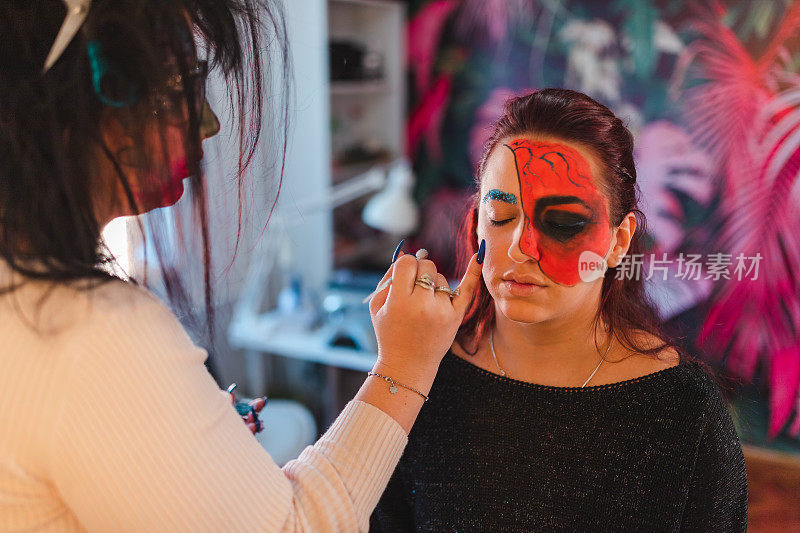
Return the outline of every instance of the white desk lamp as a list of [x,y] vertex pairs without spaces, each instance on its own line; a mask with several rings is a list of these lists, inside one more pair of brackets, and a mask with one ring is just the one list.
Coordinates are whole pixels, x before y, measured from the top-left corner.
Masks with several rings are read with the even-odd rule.
[[369,226],[394,235],[405,235],[410,233],[417,227],[419,219],[419,210],[412,197],[412,191],[414,184],[414,179],[409,162],[404,158],[400,158],[390,168],[388,176],[388,184],[385,189],[369,200],[362,213],[362,219]]

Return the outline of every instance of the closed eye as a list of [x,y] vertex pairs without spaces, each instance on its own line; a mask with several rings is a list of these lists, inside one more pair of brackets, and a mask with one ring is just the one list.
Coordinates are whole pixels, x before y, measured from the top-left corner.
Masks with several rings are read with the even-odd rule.
[[580,233],[590,221],[590,220],[580,215],[568,212],[556,212],[552,211],[547,213],[542,221],[546,232],[557,239],[563,242],[570,239]]
[[504,225],[513,220],[513,218],[509,218],[507,219],[499,220],[489,219],[490,223],[494,226],[500,226]]
[[587,223],[586,221],[575,221],[566,223],[553,221],[546,221],[544,222],[552,227],[561,228],[580,228],[584,227]]

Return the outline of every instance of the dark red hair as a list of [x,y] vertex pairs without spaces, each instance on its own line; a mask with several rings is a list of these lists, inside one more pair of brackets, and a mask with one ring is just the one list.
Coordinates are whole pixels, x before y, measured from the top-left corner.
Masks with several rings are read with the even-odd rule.
[[[477,234],[480,184],[489,156],[500,141],[509,137],[532,135],[548,136],[579,144],[592,151],[602,165],[602,177],[598,186],[609,199],[610,219],[613,225],[619,225],[627,213],[633,212],[637,220],[637,226],[628,251],[629,255],[642,253],[642,238],[646,230],[646,218],[638,208],[639,196],[633,156],[633,137],[622,121],[607,108],[583,93],[565,89],[548,88],[510,99],[505,103],[503,115],[494,125],[492,134],[486,144],[475,174],[477,190],[458,236],[460,272],[464,272],[465,268],[478,246]],[[652,302],[646,294],[643,279],[616,279],[616,268],[607,270],[602,283],[600,307],[594,323],[597,328],[600,318],[624,346],[635,352],[654,355],[669,347],[675,348],[684,358],[684,353],[669,339]],[[480,341],[494,322],[495,309],[485,283],[481,278],[480,286],[455,339],[466,350],[475,354]],[[636,333],[649,333],[661,341],[658,346],[644,345]]]

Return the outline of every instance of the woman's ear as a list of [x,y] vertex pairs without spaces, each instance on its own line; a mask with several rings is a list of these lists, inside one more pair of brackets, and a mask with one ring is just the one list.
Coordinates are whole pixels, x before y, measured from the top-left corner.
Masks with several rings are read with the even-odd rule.
[[612,236],[613,240],[612,248],[607,260],[608,266],[612,268],[617,266],[621,263],[622,259],[627,253],[630,246],[632,237],[636,230],[637,225],[636,218],[633,212],[628,212]]

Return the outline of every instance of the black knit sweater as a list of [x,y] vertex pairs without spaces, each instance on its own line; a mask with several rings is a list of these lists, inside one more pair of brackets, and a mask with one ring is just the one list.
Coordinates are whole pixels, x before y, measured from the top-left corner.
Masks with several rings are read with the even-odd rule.
[[456,532],[507,531],[742,531],[746,529],[747,483],[742,450],[724,400],[716,385],[697,363],[687,362],[643,377],[612,384],[581,388],[538,385],[500,377],[449,353],[444,358],[429,396],[410,434],[408,446],[371,519],[371,531],[439,531]]

